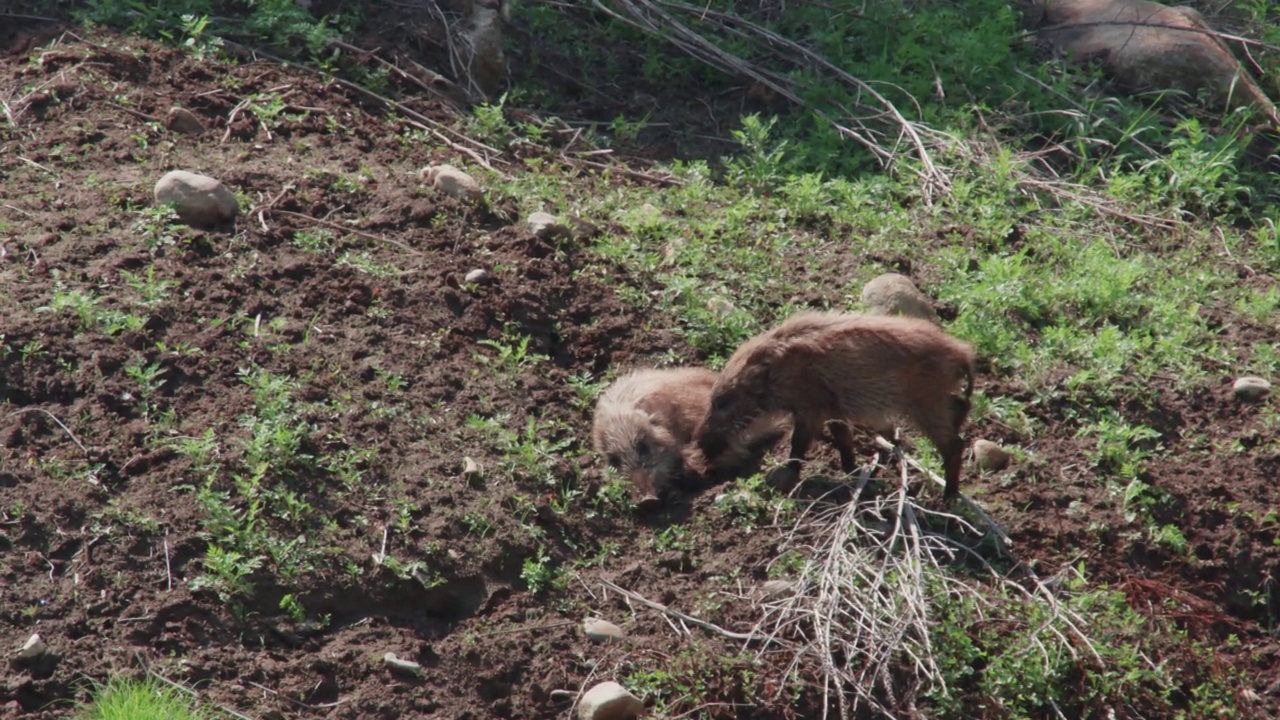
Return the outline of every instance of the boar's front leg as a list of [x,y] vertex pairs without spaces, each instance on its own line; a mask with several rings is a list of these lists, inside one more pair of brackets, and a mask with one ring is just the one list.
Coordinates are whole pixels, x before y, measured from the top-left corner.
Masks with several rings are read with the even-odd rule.
[[829,425],[835,447],[840,455],[841,468],[844,473],[852,473],[855,469],[855,463],[854,442],[852,432],[848,424],[842,421],[836,421]]

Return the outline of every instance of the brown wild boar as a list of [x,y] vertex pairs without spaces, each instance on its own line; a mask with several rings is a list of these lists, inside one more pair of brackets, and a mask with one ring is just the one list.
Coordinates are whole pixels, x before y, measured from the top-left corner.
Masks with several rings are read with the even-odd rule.
[[[595,450],[603,454],[609,466],[630,479],[640,492],[639,506],[646,511],[658,508],[664,492],[702,469],[686,467],[684,456],[698,425],[707,414],[712,390],[719,374],[703,368],[638,369],[620,377],[603,392],[597,403],[593,420],[592,443]],[[766,452],[782,438],[787,428],[774,422],[763,431],[747,428],[745,445],[735,445],[717,470],[724,473],[751,473]]]
[[[731,356],[713,390],[710,410],[696,434],[696,443],[712,466],[720,464],[718,458],[738,441],[742,431],[763,416],[792,416],[791,471],[796,474],[811,444],[828,421],[842,421],[875,429],[889,428],[895,419],[905,419],[930,439],[944,459],[946,500],[957,496],[964,444],[958,432],[968,415],[973,384],[974,353],[970,345],[952,337],[928,321],[906,317],[804,312],[747,341]],[[845,473],[855,468],[852,433],[846,424],[832,423],[832,435]]]

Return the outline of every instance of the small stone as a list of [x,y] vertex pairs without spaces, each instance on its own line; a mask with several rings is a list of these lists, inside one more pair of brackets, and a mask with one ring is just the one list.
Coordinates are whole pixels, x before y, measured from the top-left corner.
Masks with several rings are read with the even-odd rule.
[[555,216],[548,213],[539,211],[529,215],[526,225],[529,231],[541,239],[549,239],[565,237],[569,235],[569,229],[558,220]]
[[464,478],[468,480],[476,479],[481,477],[483,473],[483,469],[475,460],[468,456],[464,456],[463,461],[463,469],[462,473]]
[[180,133],[194,135],[204,133],[206,128],[199,118],[191,111],[174,105],[166,116],[165,125],[171,130]]
[[549,697],[552,702],[558,705],[572,703],[577,695],[575,692],[569,690],[559,689],[550,690]]
[[616,682],[608,681],[594,686],[583,695],[577,707],[577,716],[579,720],[634,720],[644,709],[643,702]]
[[981,470],[997,472],[1007,467],[1011,459],[1011,454],[995,443],[981,438],[974,443],[974,452],[977,465]]
[[895,273],[886,273],[875,278],[866,284],[861,293],[861,300],[871,314],[882,315],[899,315],[924,319],[937,323],[938,319],[935,311],[930,302],[906,276]]
[[38,633],[31,636],[17,652],[16,658],[21,661],[29,661],[38,659],[44,655],[48,650],[48,646],[43,641]]
[[759,589],[759,595],[761,599],[769,599],[783,594],[791,590],[794,586],[794,582],[783,579],[775,579],[766,582],[761,585]]
[[599,642],[618,641],[626,639],[626,634],[621,628],[614,624],[602,619],[596,618],[589,618],[583,622],[583,631],[588,638],[594,641]]
[[219,181],[210,177],[176,169],[164,175],[157,183],[154,190],[154,197],[157,205],[174,203],[180,220],[191,225],[206,226],[219,224],[234,219],[239,211],[238,202],[233,192]]
[[1271,383],[1265,379],[1254,376],[1244,376],[1236,380],[1233,385],[1233,391],[1236,397],[1242,400],[1250,402],[1260,401],[1269,395]]
[[487,284],[491,281],[492,275],[488,270],[482,269],[473,269],[464,276],[464,282],[468,284],[480,285]]
[[445,194],[458,199],[470,202],[478,202],[483,198],[483,192],[479,183],[471,176],[455,167],[447,164],[428,166],[421,171],[422,177],[436,189]]
[[424,673],[423,668],[416,662],[401,659],[393,652],[388,651],[384,656],[384,661],[393,671],[418,677],[422,677]]

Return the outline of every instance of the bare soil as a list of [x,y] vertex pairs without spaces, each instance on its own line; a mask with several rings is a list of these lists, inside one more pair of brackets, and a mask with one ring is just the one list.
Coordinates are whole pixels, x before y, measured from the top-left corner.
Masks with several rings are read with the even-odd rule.
[[[618,296],[622,287],[647,281],[603,266],[586,239],[548,243],[523,230],[513,198],[474,208],[420,189],[419,168],[460,159],[449,147],[403,142],[404,123],[340,85],[268,62],[216,65],[147,42],[31,24],[5,34],[0,87],[17,116],[16,128],[0,145],[0,330],[7,352],[0,365],[0,647],[14,648],[39,631],[57,659],[34,669],[5,661],[0,670],[0,716],[62,718],[85,680],[146,665],[204,690],[211,699],[254,718],[545,718],[565,715],[551,693],[605,679],[618,667],[659,658],[676,672],[708,654],[726,658],[724,666],[706,667],[710,718],[816,717],[822,698],[806,692],[789,711],[767,702],[788,677],[784,659],[755,667],[753,687],[720,677],[742,648],[710,633],[679,634],[659,616],[602,592],[594,575],[740,632],[757,620],[750,604],[729,596],[700,606],[723,577],[737,577],[744,595],[763,579],[777,542],[769,530],[746,531],[709,509],[713,493],[687,499],[654,520],[553,508],[555,489],[492,471],[478,484],[461,479],[464,455],[497,469],[503,455],[464,421],[473,415],[563,422],[576,440],[566,453],[584,452],[590,418],[568,381],[575,374],[655,361],[670,351],[687,363],[702,360],[659,314],[639,313]],[[1280,578],[1280,457],[1264,439],[1257,408],[1230,398],[1230,376],[1217,367],[1215,382],[1185,394],[1157,388],[1118,407],[1127,418],[1160,429],[1167,455],[1149,462],[1148,482],[1168,496],[1157,512],[1187,536],[1187,554],[1159,551],[1091,475],[1092,440],[1075,438],[1061,407],[1032,406],[1048,429],[1032,448],[1044,482],[1025,485],[967,471],[964,490],[988,507],[1043,576],[1082,562],[1091,581],[1121,587],[1140,611],[1166,617],[1218,652],[1221,668],[1187,668],[1188,676],[1242,669],[1257,718],[1279,715],[1280,649],[1273,631]],[[190,460],[159,442],[156,412],[172,411],[169,436],[231,435],[254,401],[237,373],[252,364],[300,381],[315,454],[368,448],[358,487],[324,492],[305,473],[290,482],[331,523],[328,552],[357,570],[307,572],[287,588],[264,576],[239,614],[211,592],[190,590],[206,547]],[[182,230],[177,241],[148,244],[136,224],[156,179],[172,167],[207,173],[235,188],[260,210],[216,231]],[[175,284],[142,328],[110,334],[82,327],[74,314],[45,312],[59,286],[127,298],[123,273],[148,269]],[[516,495],[530,495],[556,564],[613,545],[561,593],[535,595],[521,576],[522,563],[537,551],[511,510]],[[429,590],[372,564],[402,501],[411,506],[409,532],[393,534],[387,552],[402,559],[428,558],[445,582]],[[550,360],[507,374],[477,361],[511,327]],[[344,249],[392,270],[378,275],[296,247],[297,235],[332,229]],[[624,626],[631,642],[615,646],[589,644],[578,625],[589,609]],[[175,135],[158,123],[174,103],[192,109],[209,127],[202,136]],[[656,552],[651,538],[673,522],[696,533],[699,551]],[[148,405],[125,370],[139,361],[161,365],[165,382]],[[270,122],[238,107],[255,93],[284,93],[288,109]],[[389,651],[424,665],[419,680],[390,673],[380,658]],[[287,591],[326,626],[295,622],[279,606]],[[967,432],[999,441],[1027,442],[994,422],[979,422]],[[984,392],[1031,398],[1015,382],[983,374]],[[1241,342],[1277,341],[1275,329],[1223,327]],[[472,288],[461,277],[476,267],[491,270],[494,282]],[[423,99],[412,106],[427,117],[446,119],[446,109]],[[470,513],[493,527],[480,538],[460,519]],[[588,456],[582,460],[593,490],[601,465]],[[354,190],[334,181],[363,174]],[[123,511],[156,524],[121,521]],[[592,172],[566,163],[558,172]]]

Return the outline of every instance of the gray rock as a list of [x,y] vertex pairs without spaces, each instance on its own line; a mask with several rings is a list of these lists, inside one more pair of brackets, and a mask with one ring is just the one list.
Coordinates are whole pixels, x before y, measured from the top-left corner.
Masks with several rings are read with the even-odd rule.
[[421,171],[422,177],[436,189],[441,192],[452,197],[469,202],[479,202],[483,196],[483,192],[479,183],[468,174],[451,165],[443,164],[435,166],[428,166]]
[[180,220],[190,225],[207,226],[220,224],[234,219],[239,211],[238,201],[233,192],[215,178],[176,169],[164,175],[157,183],[154,190],[154,198],[157,205],[174,204]]
[[481,285],[489,283],[492,279],[492,275],[488,270],[482,269],[473,269],[464,276],[464,283],[471,284]]
[[538,211],[530,214],[526,222],[528,230],[541,239],[550,239],[567,237],[570,229],[560,222],[555,216],[545,212]]
[[871,314],[886,315],[900,315],[925,319],[938,324],[938,317],[927,297],[923,295],[908,277],[895,273],[886,273],[875,278],[866,284],[861,293],[861,300]]
[[979,438],[974,444],[975,461],[980,470],[993,471],[999,471],[1007,467],[1011,459],[1011,454],[994,442]]
[[175,132],[193,135],[204,133],[206,128],[199,118],[192,111],[174,105],[169,111],[165,120],[166,127]]
[[43,641],[38,633],[30,636],[16,654],[16,659],[20,661],[35,661],[42,657],[48,652],[48,645]]
[[468,456],[464,456],[463,461],[463,470],[462,472],[464,479],[471,480],[480,478],[483,474],[483,468],[475,460]]
[[599,618],[589,618],[583,622],[583,630],[588,639],[598,642],[620,641],[626,639],[626,633],[615,624]]
[[1254,376],[1242,376],[1233,383],[1233,391],[1236,397],[1242,400],[1253,402],[1259,401],[1267,397],[1270,392],[1270,382],[1265,379]]
[[583,695],[577,707],[577,719],[582,720],[634,720],[644,709],[643,702],[616,682],[608,681],[594,686]]
[[424,673],[423,668],[418,663],[400,658],[393,652],[388,651],[384,655],[384,661],[393,671],[417,677],[421,677]]

